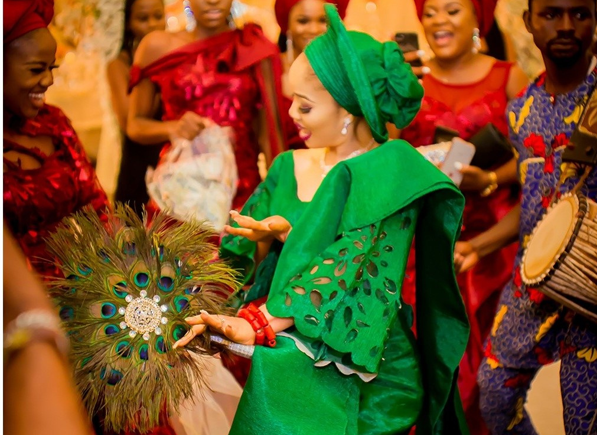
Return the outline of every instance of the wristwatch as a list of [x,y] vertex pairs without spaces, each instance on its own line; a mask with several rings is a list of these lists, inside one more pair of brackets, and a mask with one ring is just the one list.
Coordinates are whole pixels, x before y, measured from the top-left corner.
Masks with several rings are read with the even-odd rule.
[[4,335],[4,365],[6,365],[12,356],[29,345],[36,342],[46,342],[55,347],[63,358],[67,359],[69,351],[69,341],[60,326],[60,320],[55,314],[48,310],[35,309],[28,311],[22,313],[7,326]]

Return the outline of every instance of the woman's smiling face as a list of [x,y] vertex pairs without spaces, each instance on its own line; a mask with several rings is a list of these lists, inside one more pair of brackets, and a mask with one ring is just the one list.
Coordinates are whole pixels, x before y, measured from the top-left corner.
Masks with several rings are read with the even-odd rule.
[[5,110],[21,118],[34,118],[44,104],[46,91],[53,83],[53,69],[55,69],[56,42],[46,27],[28,33],[12,42],[5,47],[4,58],[4,91],[3,91]]
[[473,51],[473,39],[474,29],[478,27],[478,22],[476,17],[473,3],[469,0],[426,0],[424,8],[422,22],[426,37],[432,50],[437,58],[442,59],[453,59],[465,53]]
[[321,0],[302,0],[291,9],[288,19],[288,26],[292,39],[294,48],[298,53],[302,53],[306,47],[312,40],[326,31],[327,23],[324,8],[325,1]]

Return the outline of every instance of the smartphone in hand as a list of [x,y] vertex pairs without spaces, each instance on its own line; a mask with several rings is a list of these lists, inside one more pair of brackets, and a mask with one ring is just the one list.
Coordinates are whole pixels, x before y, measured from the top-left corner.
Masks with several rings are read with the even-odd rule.
[[[418,34],[413,32],[409,32],[405,33],[396,33],[394,38],[396,42],[404,53],[412,52],[419,50],[419,45]],[[414,67],[422,67],[423,65],[420,59],[418,59],[410,64]]]
[[476,150],[474,145],[471,144],[458,137],[452,138],[452,145],[441,167],[442,172],[446,174],[458,187],[462,181],[463,175],[456,167],[457,162],[464,166],[469,165],[472,160]]

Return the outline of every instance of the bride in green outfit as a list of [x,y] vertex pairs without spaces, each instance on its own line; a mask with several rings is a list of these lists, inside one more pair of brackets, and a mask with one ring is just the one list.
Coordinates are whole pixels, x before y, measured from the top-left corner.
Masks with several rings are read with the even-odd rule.
[[[464,199],[452,182],[404,141],[388,141],[387,122],[402,128],[410,122],[419,108],[423,90],[394,42],[381,43],[362,33],[346,31],[334,7],[327,4],[328,32],[312,41],[291,67],[289,78],[293,91],[292,117],[309,149],[279,154],[266,178],[239,213],[232,213],[233,224],[222,244],[221,254],[243,271],[245,280],[255,283],[241,296],[244,302],[261,301],[239,311],[238,317],[216,316],[205,313],[187,320],[193,327],[175,346],[183,346],[208,328],[242,344],[256,344],[251,371],[230,434],[301,435],[403,434],[416,425],[418,434],[467,434],[455,383],[456,371],[468,339],[468,324],[453,271],[453,248],[459,232]],[[411,243],[416,234],[417,298],[418,338],[410,330],[412,314],[401,301],[401,287]]]

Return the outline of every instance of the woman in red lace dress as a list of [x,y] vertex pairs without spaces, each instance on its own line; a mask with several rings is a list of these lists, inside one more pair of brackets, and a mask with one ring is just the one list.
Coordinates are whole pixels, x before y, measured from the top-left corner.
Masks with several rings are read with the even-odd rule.
[[[45,92],[53,83],[52,71],[55,67],[56,44],[47,27],[53,16],[53,2],[45,0],[4,0],[4,81],[3,100],[4,104],[3,157],[4,219],[20,245],[31,266],[43,277],[61,276],[60,270],[54,266],[54,262],[47,252],[44,240],[64,218],[86,206],[92,206],[101,216],[109,205],[106,196],[99,184],[95,173],[70,122],[60,109],[44,103]],[[154,429],[149,435],[175,435],[168,425]],[[98,434],[102,433],[101,425],[95,425]]]
[[45,92],[53,82],[52,71],[55,67],[56,43],[47,28],[53,14],[53,3],[46,1],[6,0],[4,4],[4,99],[3,158],[4,218],[23,250],[29,262],[40,275],[47,277],[55,276],[60,273],[46,251],[44,239],[65,218],[88,204],[100,211],[107,206],[107,199],[97,180],[96,176],[69,121],[60,109],[44,104]]
[[[232,207],[240,208],[261,181],[257,164],[259,152],[263,152],[268,166],[276,155],[285,149],[285,136],[281,119],[288,114],[282,112],[281,69],[278,48],[266,38],[258,26],[250,24],[241,29],[231,29],[232,20],[230,14],[232,0],[190,0],[187,13],[196,23],[194,29],[176,33],[154,32],[143,39],[136,53],[131,76],[132,90],[127,131],[130,138],[141,144],[150,144],[169,141],[172,135],[191,140],[200,133],[207,118],[222,126],[232,127],[235,134],[235,151],[240,183]],[[163,107],[162,121],[152,120],[153,100],[158,91],[161,95]]]
[[[495,2],[491,0],[415,0],[417,10],[430,46],[436,56],[425,65],[429,68],[423,79],[425,94],[420,112],[411,124],[401,132],[401,138],[416,146],[433,144],[436,126],[442,126],[457,131],[463,139],[468,140],[487,124],[492,122],[502,133],[507,134],[506,105],[527,83],[527,78],[519,68],[511,63],[499,61],[478,52],[480,40],[492,26]],[[489,334],[500,292],[510,277],[516,248],[512,246],[483,259],[473,270],[459,275],[458,280],[471,325],[471,334],[466,353],[460,365],[459,386],[471,433],[478,434],[487,433],[479,413],[476,377],[479,365],[483,357],[483,344]],[[497,176],[498,188],[490,196],[482,197],[480,193],[492,183],[488,172],[471,166],[464,169],[464,178],[461,188],[467,196],[461,240],[468,240],[489,228],[506,215],[518,200],[514,185],[516,181],[516,166],[512,160],[501,167],[490,168]],[[415,275],[412,265],[402,292],[407,303],[414,302]]]

